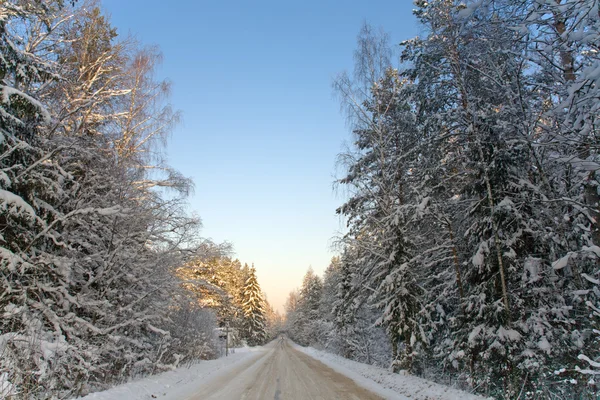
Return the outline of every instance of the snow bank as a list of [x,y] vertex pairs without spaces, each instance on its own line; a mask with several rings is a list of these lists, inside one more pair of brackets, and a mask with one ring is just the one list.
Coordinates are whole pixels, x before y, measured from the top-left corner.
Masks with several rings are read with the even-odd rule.
[[145,400],[157,398],[164,400],[181,400],[193,395],[205,382],[215,379],[222,375],[227,374],[229,370],[242,361],[264,353],[264,349],[260,347],[235,348],[235,353],[215,360],[201,361],[189,367],[182,367],[175,370],[147,377],[115,387],[105,391],[93,393],[79,399],[82,400]]
[[381,368],[361,363],[309,347],[303,347],[293,344],[296,349],[318,360],[338,372],[352,379],[359,385],[387,399],[402,400],[481,400],[485,398],[404,373],[396,374]]

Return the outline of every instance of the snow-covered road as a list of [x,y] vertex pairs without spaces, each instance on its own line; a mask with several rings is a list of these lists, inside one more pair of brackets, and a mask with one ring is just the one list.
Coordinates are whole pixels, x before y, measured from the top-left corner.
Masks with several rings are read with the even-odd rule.
[[215,360],[202,361],[189,367],[184,367],[121,385],[106,391],[90,394],[80,400],[217,400],[244,400],[345,399],[430,400],[484,400],[484,398],[404,373],[396,374],[375,366],[363,364],[309,347],[301,347],[287,340],[282,341],[278,339],[262,347],[235,349],[235,354]]
[[273,342],[264,348],[264,352],[241,363],[225,375],[208,383],[187,399],[192,400],[202,400],[217,399],[221,400],[256,399],[292,400],[297,399],[380,399],[382,398],[359,386],[351,379],[338,373],[315,359],[294,349],[287,340]]

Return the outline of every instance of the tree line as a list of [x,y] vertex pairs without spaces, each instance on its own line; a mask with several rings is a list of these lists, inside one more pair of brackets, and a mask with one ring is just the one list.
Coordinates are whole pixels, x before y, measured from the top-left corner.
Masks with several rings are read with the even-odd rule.
[[[359,35],[354,74],[341,74],[333,84],[352,129],[352,142],[338,158],[342,173],[336,183],[348,198],[336,211],[347,221],[347,231],[339,239],[340,257],[334,260],[319,285],[306,282],[320,279],[307,276],[300,292],[291,296],[287,306],[289,331],[301,343],[322,346],[345,356],[411,372],[499,398],[592,398],[597,395],[597,377],[600,372],[600,240],[599,211],[600,57],[600,10],[597,0],[481,0],[477,1],[417,0],[414,9],[423,35],[391,47],[388,36],[365,25]],[[318,308],[307,288],[320,286],[322,315],[318,322],[309,316]]]
[[230,322],[242,332],[240,339],[254,345],[268,339],[266,318],[275,319],[261,292],[253,269],[236,266],[235,285],[214,281],[215,276],[197,271],[202,268],[231,269],[230,246],[216,244],[199,236],[200,219],[186,212],[187,198],[193,190],[192,182],[166,163],[164,146],[180,116],[168,103],[170,82],[156,78],[156,69],[161,61],[160,51],[119,35],[94,1],[72,3],[59,0],[8,0],[0,2],[0,314],[0,398],[70,398],[126,381],[132,377],[167,370],[196,360],[219,356],[218,326]]
[[217,325],[222,331],[229,330],[230,334],[229,340],[231,345],[238,346],[244,342],[252,346],[261,345],[273,339],[281,329],[282,321],[282,316],[274,310],[262,290],[258,281],[254,264],[250,266],[217,251],[213,256],[197,258],[176,269],[176,274],[182,281],[182,285],[196,297],[196,302],[203,307],[213,310],[217,319]]

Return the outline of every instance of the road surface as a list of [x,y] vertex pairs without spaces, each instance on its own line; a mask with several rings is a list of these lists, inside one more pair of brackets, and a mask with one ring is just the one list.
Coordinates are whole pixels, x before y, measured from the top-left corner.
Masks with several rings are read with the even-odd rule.
[[186,400],[301,400],[355,400],[359,399],[374,400],[381,400],[381,398],[362,388],[349,378],[336,372],[322,363],[296,350],[285,339],[275,341],[265,347],[265,352],[242,363],[225,376],[219,377],[208,383]]

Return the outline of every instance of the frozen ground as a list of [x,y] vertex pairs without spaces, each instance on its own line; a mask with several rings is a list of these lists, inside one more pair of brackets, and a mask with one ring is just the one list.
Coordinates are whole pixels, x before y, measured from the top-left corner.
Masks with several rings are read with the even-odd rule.
[[407,374],[396,374],[375,366],[360,363],[329,353],[309,347],[304,347],[294,344],[296,349],[320,361],[334,370],[350,378],[363,387],[387,399],[435,400],[481,400],[485,398],[432,382],[424,379]]
[[382,399],[415,400],[473,400],[482,398],[408,375],[393,374],[383,369],[359,363],[311,348],[303,348],[285,340],[277,340],[263,347],[239,349],[230,357],[201,362],[189,368],[183,368],[149,377],[84,397],[85,400],[115,400],[119,399],[136,400],[162,399],[167,400],[264,400],[268,399],[281,400],[319,399],[336,400],[377,400]]

